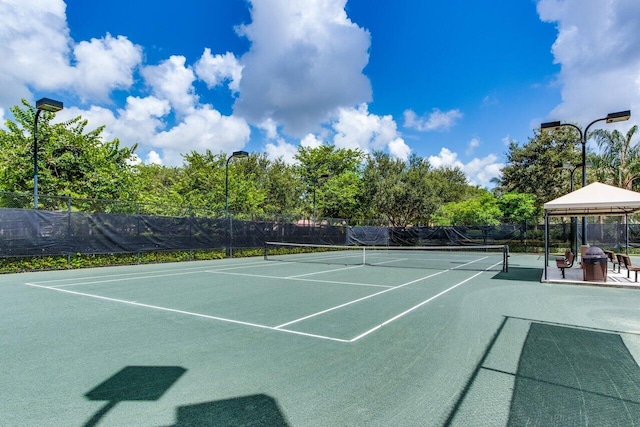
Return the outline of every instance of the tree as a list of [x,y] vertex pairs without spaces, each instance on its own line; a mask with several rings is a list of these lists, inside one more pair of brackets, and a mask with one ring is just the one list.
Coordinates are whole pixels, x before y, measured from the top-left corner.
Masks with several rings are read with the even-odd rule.
[[262,184],[265,194],[263,209],[265,213],[274,214],[302,214],[302,195],[304,191],[304,185],[299,178],[297,170],[295,166],[287,164],[281,157],[275,160],[267,162],[264,179]]
[[444,205],[438,210],[434,216],[434,221],[436,225],[447,226],[472,226],[499,225],[503,215],[496,197],[486,190],[483,194],[460,202],[451,202]]
[[134,199],[144,206],[141,211],[147,214],[168,215],[173,215],[184,214],[184,212],[176,211],[176,209],[188,207],[184,197],[178,193],[179,183],[183,176],[183,169],[175,167],[167,167],[162,165],[152,164],[148,165],[140,164],[134,168],[135,194]]
[[635,125],[624,135],[617,130],[611,131],[600,129],[596,130],[591,133],[595,138],[601,151],[599,157],[603,160],[597,163],[601,164],[601,169],[608,177],[607,181],[620,188],[633,189],[635,180],[640,176],[640,148],[639,144],[633,144],[632,139],[639,127]]
[[332,145],[324,144],[318,147],[300,147],[295,157],[299,164],[298,168],[300,179],[305,187],[302,197],[305,203],[305,211],[314,216],[341,218],[350,218],[354,216],[358,205],[357,196],[360,192],[361,181],[359,167],[364,155],[360,150],[344,149],[339,149]]
[[550,133],[535,131],[533,137],[525,144],[521,146],[513,141],[509,144],[506,166],[501,169],[502,174],[496,191],[500,193],[516,192],[521,193],[528,193],[534,195],[537,205],[541,206],[545,203],[569,192],[570,186],[570,171],[562,168],[563,163],[569,163],[573,165],[581,165],[579,136],[575,128],[563,127]]
[[531,223],[537,221],[541,216],[541,210],[539,206],[536,206],[534,195],[526,193],[519,193],[511,192],[502,195],[498,200],[498,204],[503,214],[504,221],[514,224],[524,224],[527,222]]
[[428,161],[416,155],[411,156],[408,162],[392,158],[389,154],[381,152],[374,152],[367,160],[364,170],[364,181],[361,201],[365,218],[380,218],[394,226],[404,227],[408,225],[429,224],[432,216],[441,205],[448,202],[461,200],[467,195],[471,188],[467,183],[464,173],[458,168],[441,168],[433,169]]
[[[110,199],[131,198],[134,191],[132,163],[136,147],[121,147],[118,138],[107,142],[102,139],[103,126],[88,132],[84,132],[88,122],[79,116],[66,122],[51,124],[55,114],[43,111],[38,120],[38,170],[39,192],[44,195],[61,196],[70,196],[78,198]],[[9,119],[5,122],[6,130],[0,128],[0,189],[10,192],[33,192],[33,132],[36,109],[25,100],[21,100],[24,108],[17,106],[11,108],[15,121]]]

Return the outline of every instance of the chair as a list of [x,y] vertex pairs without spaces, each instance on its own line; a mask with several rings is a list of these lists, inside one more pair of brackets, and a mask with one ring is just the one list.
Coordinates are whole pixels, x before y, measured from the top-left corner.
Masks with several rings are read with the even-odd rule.
[[635,282],[638,282],[638,273],[640,270],[640,266],[634,266],[631,261],[630,257],[627,255],[617,254],[617,257],[619,265],[623,265],[627,269],[628,273],[627,277],[630,278],[630,272],[633,271],[635,272]]
[[588,249],[589,249],[590,245],[588,244],[586,245],[581,245],[580,251],[580,263],[582,266],[583,261],[582,261],[585,254]]
[[615,272],[616,268],[616,264],[618,267],[618,273],[620,273],[620,264],[617,257],[615,252],[611,251],[604,251],[612,265],[612,271]]
[[570,268],[573,266],[574,260],[574,254],[569,250],[567,250],[564,256],[562,256],[556,257],[556,263],[557,267],[561,270],[563,280],[565,277],[565,270],[566,268]]

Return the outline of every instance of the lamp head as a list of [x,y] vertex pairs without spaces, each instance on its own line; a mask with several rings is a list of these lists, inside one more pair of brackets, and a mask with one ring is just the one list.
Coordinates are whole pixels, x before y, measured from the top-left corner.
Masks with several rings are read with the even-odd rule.
[[559,121],[556,121],[552,122],[542,123],[540,127],[542,131],[552,131],[556,130],[561,127],[561,122]]
[[63,109],[63,104],[62,102],[47,98],[42,98],[36,102],[36,109],[50,112],[54,113],[59,111]]
[[616,122],[629,120],[631,116],[631,114],[630,110],[625,110],[627,111],[624,111],[613,113],[608,114],[606,118],[606,123],[612,123]]
[[249,155],[249,153],[245,151],[236,151],[232,153],[232,157],[248,157]]

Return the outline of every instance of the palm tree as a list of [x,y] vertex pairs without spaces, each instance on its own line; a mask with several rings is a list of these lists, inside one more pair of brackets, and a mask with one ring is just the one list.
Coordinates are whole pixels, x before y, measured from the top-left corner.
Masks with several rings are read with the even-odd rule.
[[636,124],[624,135],[617,130],[609,131],[600,129],[596,130],[591,133],[595,138],[601,151],[601,158],[602,162],[598,162],[609,172],[610,179],[616,186],[632,190],[634,182],[640,175],[640,144],[631,141],[638,128]]

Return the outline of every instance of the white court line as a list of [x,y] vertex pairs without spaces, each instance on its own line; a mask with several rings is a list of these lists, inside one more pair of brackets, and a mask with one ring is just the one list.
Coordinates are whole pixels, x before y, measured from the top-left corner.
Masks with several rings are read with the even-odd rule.
[[342,308],[373,297],[398,289],[423,280],[445,273],[445,272],[449,270],[445,270],[423,277],[417,279],[398,286],[392,287],[383,291],[378,292],[334,307],[316,313],[279,325],[275,327],[276,329],[296,323],[332,311]]
[[[454,268],[440,271],[427,276],[422,277],[406,283],[361,298],[318,312],[309,315],[277,326],[275,328],[279,328],[296,323],[342,308],[376,296],[416,283],[420,281],[428,279],[452,270],[455,268]],[[473,261],[460,266],[468,265],[476,261]],[[481,272],[472,277],[477,277]],[[460,285],[458,284],[450,289]],[[493,268],[493,266],[487,269]]]
[[[194,272],[211,270],[212,266],[210,265],[197,267],[188,267],[162,270],[151,272],[147,271],[143,272],[135,272],[116,274],[110,274],[104,277],[114,278],[115,277],[124,277],[164,273],[183,272],[192,271]],[[258,262],[254,262],[237,266],[233,266],[221,267],[221,270],[234,269],[238,269],[250,267],[259,267],[274,266],[278,264],[267,263],[263,260]],[[40,284],[44,284],[60,282],[68,282],[82,280],[87,280],[96,279],[96,276],[83,276],[85,277],[65,278],[33,282]],[[214,262],[218,261],[223,261],[221,260],[210,260]],[[127,267],[135,267],[134,265],[130,265]],[[124,265],[119,267],[125,267]]]
[[353,282],[335,281],[315,279],[309,279],[294,277],[284,277],[264,275],[253,274],[243,273],[236,273],[224,271],[213,270],[207,271],[207,273],[228,275],[261,278],[282,280],[301,281],[318,283],[331,284],[337,284],[357,286],[373,287],[388,288],[392,288],[393,286],[386,285],[372,284]]
[[85,282],[72,283],[59,285],[49,286],[49,288],[58,288],[84,285],[93,284],[106,283],[126,281],[141,280],[163,277],[167,277],[185,275],[189,275],[201,273],[206,273],[206,270],[202,270],[200,271],[196,271],[175,273],[155,275],[150,275],[142,277],[124,277],[113,279],[94,280]]
[[356,268],[360,268],[363,267],[363,263],[358,265],[345,267],[328,270],[327,269],[317,272],[303,274],[288,276],[285,278],[296,278],[309,276],[313,275],[330,273],[338,271],[348,270]]
[[[481,271],[472,276],[441,292],[428,299],[405,311],[384,322],[365,332],[348,341],[352,343],[376,331],[381,328],[406,315],[415,310],[439,297],[469,281],[473,279],[484,272]],[[486,269],[485,272],[496,266],[501,263],[498,263]]]
[[43,286],[32,283],[25,283],[26,286],[34,287],[56,291],[108,301],[156,310],[169,312],[191,316],[247,326],[276,331],[305,336],[339,342],[348,343],[348,340],[296,331],[284,329],[277,329],[270,326],[213,316],[169,308],[165,307],[146,304],[125,300],[107,297],[52,287]]

